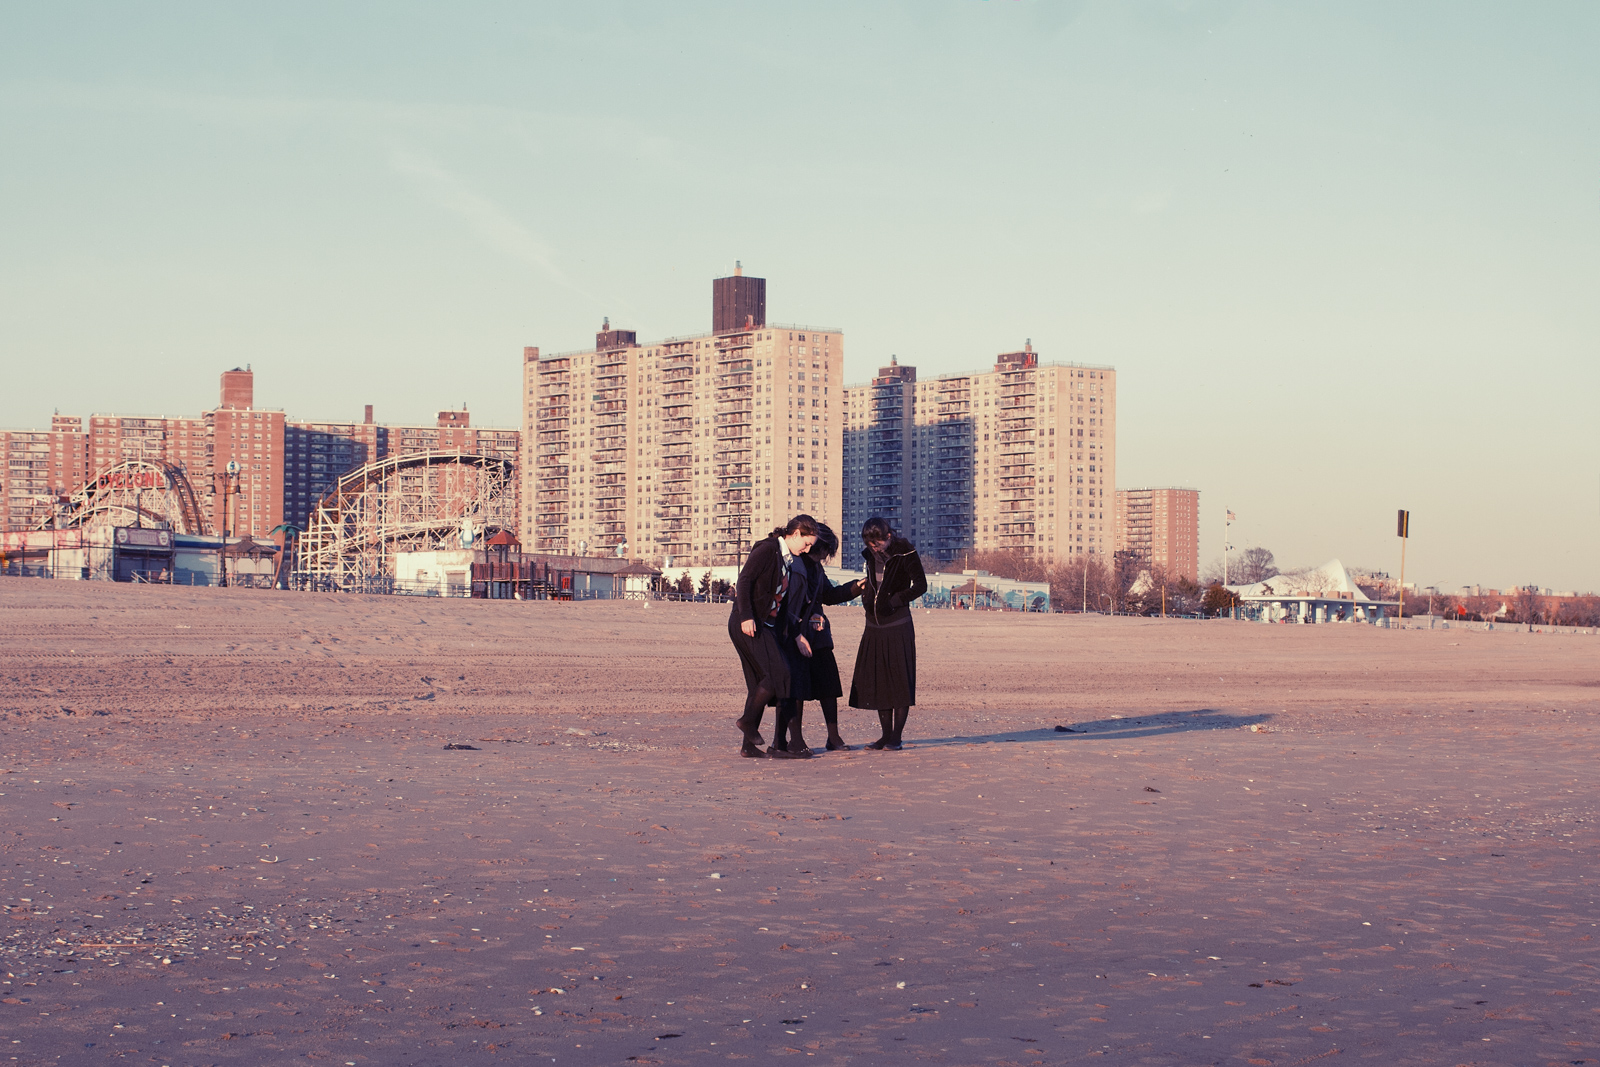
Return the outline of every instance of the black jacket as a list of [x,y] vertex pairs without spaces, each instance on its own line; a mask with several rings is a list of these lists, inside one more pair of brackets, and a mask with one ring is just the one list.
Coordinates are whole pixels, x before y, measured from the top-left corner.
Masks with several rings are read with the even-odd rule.
[[927,591],[927,581],[919,556],[914,546],[906,539],[896,536],[886,548],[888,559],[882,584],[877,581],[875,562],[870,548],[863,549],[866,575],[866,588],[861,594],[868,619],[875,622],[887,621]]
[[[784,570],[783,553],[777,537],[769,536],[753,546],[737,580],[732,610],[733,622],[740,624],[750,619],[765,624],[775,594],[782,581]],[[774,623],[781,630],[787,627],[782,610]]]
[[822,610],[824,606],[844,603],[860,595],[860,587],[854,582],[836,587],[827,576],[821,563],[807,555],[806,563],[811,585],[812,596],[800,618],[805,621],[821,616],[823,629],[818,630],[807,621],[801,622],[801,630],[814,650],[833,649],[831,626]]

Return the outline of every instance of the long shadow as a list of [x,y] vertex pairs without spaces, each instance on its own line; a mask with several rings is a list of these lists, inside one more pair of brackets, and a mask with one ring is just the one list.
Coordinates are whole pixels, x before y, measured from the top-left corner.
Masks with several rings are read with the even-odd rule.
[[1267,722],[1273,717],[1269,714],[1231,714],[1216,709],[1204,709],[1062,723],[1058,726],[1016,730],[976,735],[959,735],[931,738],[913,738],[912,743],[918,746],[957,745],[1016,742],[1026,743],[1132,739],[1187,732],[1240,729]]

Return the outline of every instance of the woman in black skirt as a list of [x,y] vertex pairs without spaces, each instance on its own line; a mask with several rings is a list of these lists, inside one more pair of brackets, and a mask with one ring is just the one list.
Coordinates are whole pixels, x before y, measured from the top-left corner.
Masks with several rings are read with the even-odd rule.
[[910,708],[915,702],[916,661],[914,629],[909,604],[926,592],[927,582],[918,552],[910,542],[896,534],[884,519],[873,516],[862,527],[866,576],[862,596],[867,621],[856,659],[849,702],[851,707],[877,710],[882,730],[882,737],[866,747],[899,751]]
[[858,581],[835,587],[824,571],[824,564],[838,552],[838,536],[825,524],[819,524],[817,541],[804,556],[809,578],[810,595],[807,603],[795,605],[800,610],[794,621],[795,629],[803,635],[805,641],[795,640],[802,659],[792,665],[790,697],[778,706],[778,725],[770,755],[807,758],[813,755],[803,738],[803,705],[806,700],[817,700],[821,705],[828,735],[826,747],[829,751],[848,750],[838,730],[837,703],[843,692],[834,653],[831,626],[823,610],[825,606],[843,603],[859,595],[863,584]]
[[767,705],[790,697],[792,663],[797,657],[795,637],[800,636],[790,622],[792,611],[784,607],[808,596],[808,577],[802,557],[817,539],[817,524],[810,515],[798,515],[753,546],[738,578],[729,623],[729,634],[739,656],[747,687],[747,700],[737,724],[743,734],[741,756],[762,758],[760,724]]

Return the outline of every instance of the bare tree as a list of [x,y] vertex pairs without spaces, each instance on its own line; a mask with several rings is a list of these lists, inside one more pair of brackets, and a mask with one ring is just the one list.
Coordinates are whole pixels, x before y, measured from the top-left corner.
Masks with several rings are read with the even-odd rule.
[[1254,584],[1276,575],[1280,572],[1275,564],[1274,554],[1271,550],[1255,545],[1241,553],[1234,567],[1230,567],[1229,584],[1236,585]]
[[1118,611],[1130,611],[1130,593],[1134,585],[1145,570],[1144,561],[1134,553],[1125,551],[1114,552],[1111,578],[1112,586],[1110,594],[1114,609]]
[[[1277,575],[1280,571],[1276,568],[1274,553],[1270,550],[1258,546],[1247,549],[1238,555],[1230,556],[1227,562],[1226,584],[1232,586],[1249,585]],[[1201,585],[1221,584],[1224,578],[1222,558],[1218,557],[1206,566],[1201,576]]]
[[1163,566],[1154,563],[1145,571],[1130,590],[1131,595],[1135,589],[1138,594],[1130,596],[1130,610],[1149,616],[1191,614],[1199,611],[1202,592],[1198,584],[1184,576],[1174,576]]
[[1104,603],[1103,599],[1110,591],[1109,570],[1100,556],[1081,555],[1061,562],[1049,573],[1052,605],[1058,610],[1098,610]]
[[1537,587],[1528,586],[1517,588],[1512,598],[1512,606],[1518,621],[1527,624],[1544,621],[1543,600]]
[[1480,620],[1487,624],[1491,623],[1505,611],[1505,598],[1497,593],[1476,595],[1465,598],[1464,603],[1468,611],[1478,616]]

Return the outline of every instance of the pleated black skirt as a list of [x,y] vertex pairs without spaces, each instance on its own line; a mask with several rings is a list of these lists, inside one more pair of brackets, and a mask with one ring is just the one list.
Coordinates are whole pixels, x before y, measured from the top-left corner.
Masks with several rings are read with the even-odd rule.
[[746,636],[735,619],[729,619],[729,634],[738,654],[748,690],[752,692],[758,687],[764,687],[774,694],[774,699],[785,699],[790,696],[792,675],[788,660],[780,649],[773,628],[758,624],[755,638]]
[[914,624],[909,611],[880,625],[869,618],[862,635],[855,665],[849,703],[853,708],[884,709],[908,707],[915,704],[916,658]]
[[816,650],[814,654],[807,662],[807,693],[803,700],[819,700],[827,698],[837,698],[843,695],[842,685],[833,649]]

